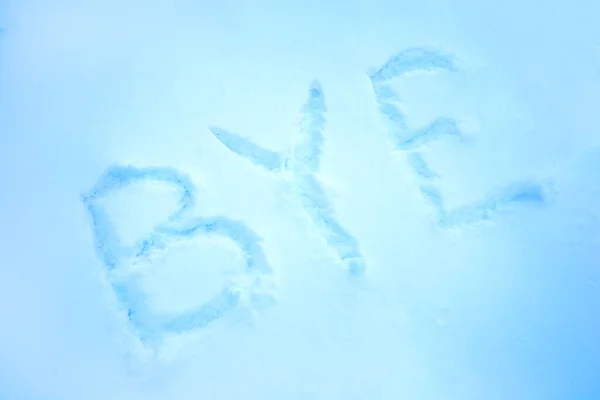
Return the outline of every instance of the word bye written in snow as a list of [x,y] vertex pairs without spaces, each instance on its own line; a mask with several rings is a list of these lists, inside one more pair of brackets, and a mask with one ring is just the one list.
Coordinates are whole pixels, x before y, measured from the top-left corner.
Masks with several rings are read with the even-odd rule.
[[[107,169],[92,189],[82,198],[91,216],[96,249],[108,273],[108,278],[120,305],[126,311],[132,326],[142,341],[149,343],[158,341],[163,335],[183,333],[206,326],[233,310],[243,308],[257,310],[274,301],[272,270],[262,250],[260,236],[243,223],[223,216],[198,217],[191,214],[196,201],[194,184],[186,174],[169,167],[136,168],[129,166],[114,166]],[[475,203],[456,210],[447,210],[441,193],[436,183],[440,176],[430,168],[422,154],[429,143],[449,137],[462,137],[457,123],[450,118],[440,117],[423,129],[410,130],[399,106],[399,98],[390,85],[391,81],[409,73],[424,71],[457,71],[452,57],[439,52],[414,47],[398,54],[369,76],[377,104],[396,147],[407,153],[409,166],[417,178],[420,190],[428,204],[433,208],[438,226],[446,228],[457,227],[489,219],[497,212],[521,204],[542,205],[545,199],[542,187],[537,183],[523,182],[511,184]],[[335,253],[339,261],[354,276],[361,276],[367,267],[357,239],[335,219],[333,210],[324,189],[316,177],[321,159],[326,108],[324,94],[320,84],[313,82],[309,90],[308,98],[301,109],[299,126],[291,146],[284,152],[271,151],[239,135],[218,127],[210,127],[211,134],[232,152],[274,176],[291,178],[291,188],[300,201],[303,211],[313,224],[316,232]],[[152,309],[147,294],[139,283],[144,271],[139,265],[152,262],[157,256],[178,248],[177,244],[199,237],[214,235],[225,237],[237,245],[245,258],[245,269],[233,277],[223,289],[199,306],[188,311],[167,316]],[[180,195],[178,206],[166,220],[156,225],[147,236],[133,245],[123,245],[101,201],[128,185],[143,181],[155,181],[178,188]]]

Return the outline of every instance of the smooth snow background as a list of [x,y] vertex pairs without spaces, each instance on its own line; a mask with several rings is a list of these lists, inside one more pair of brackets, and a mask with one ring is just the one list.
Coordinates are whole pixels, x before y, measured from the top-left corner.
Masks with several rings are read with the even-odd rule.
[[[591,1],[550,4],[539,1],[486,4],[479,2],[227,2],[5,1],[1,3],[0,72],[0,399],[473,399],[590,399],[600,397],[600,340],[598,269],[600,133],[597,110],[600,99],[600,8]],[[279,300],[250,324],[230,318],[203,329],[171,362],[137,363],[131,359],[131,343],[111,304],[81,198],[110,164],[131,162],[142,167],[164,165],[188,172],[198,187],[197,214],[239,218],[264,237],[264,250],[278,278]],[[449,235],[434,229],[404,157],[393,152],[365,73],[406,47],[433,46],[457,55],[465,74],[420,76],[393,83],[411,110],[407,116],[418,125],[445,114],[468,121],[470,141],[459,145],[437,145],[427,152],[453,205],[465,204],[508,182],[528,177],[553,183],[554,191],[546,208],[521,210],[494,219],[495,225]],[[321,175],[339,220],[358,238],[368,265],[369,285],[362,287],[351,280],[288,197],[286,186],[228,151],[211,135],[208,126],[222,126],[276,151],[289,147],[300,107],[314,78],[322,84],[328,107]],[[111,199],[121,230],[133,238],[146,221],[172,209],[173,197],[162,189],[157,199],[149,188]],[[238,267],[224,248],[215,255],[199,248],[198,258]],[[218,287],[219,274],[209,288]]]

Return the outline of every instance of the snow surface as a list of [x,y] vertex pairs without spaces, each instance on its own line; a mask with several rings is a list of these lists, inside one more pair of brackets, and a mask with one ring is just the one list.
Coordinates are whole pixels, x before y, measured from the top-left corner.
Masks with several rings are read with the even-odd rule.
[[0,0],[0,399],[229,399],[600,399],[600,319],[599,262],[600,125],[596,110],[600,100],[600,5],[583,1],[573,3],[442,1],[259,2],[159,2]]

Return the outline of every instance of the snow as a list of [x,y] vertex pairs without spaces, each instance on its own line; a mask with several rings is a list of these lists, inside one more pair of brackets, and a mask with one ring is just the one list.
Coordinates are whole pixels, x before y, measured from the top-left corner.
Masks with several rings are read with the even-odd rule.
[[600,397],[600,303],[598,257],[598,121],[593,104],[600,104],[599,7],[591,2],[561,4],[412,1],[288,2],[149,2],[0,0],[0,399],[464,399],[583,399]]

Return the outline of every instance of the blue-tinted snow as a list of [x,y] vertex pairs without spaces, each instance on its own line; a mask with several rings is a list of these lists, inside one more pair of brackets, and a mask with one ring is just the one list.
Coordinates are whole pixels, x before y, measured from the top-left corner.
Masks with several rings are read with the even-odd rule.
[[[153,399],[452,399],[600,399],[598,212],[600,68],[598,2],[473,1],[283,2],[179,2],[91,0],[83,2],[21,0],[0,2],[0,396],[4,399]],[[188,290],[200,276],[197,293],[180,310],[148,288],[148,277],[168,295],[179,281]]]

